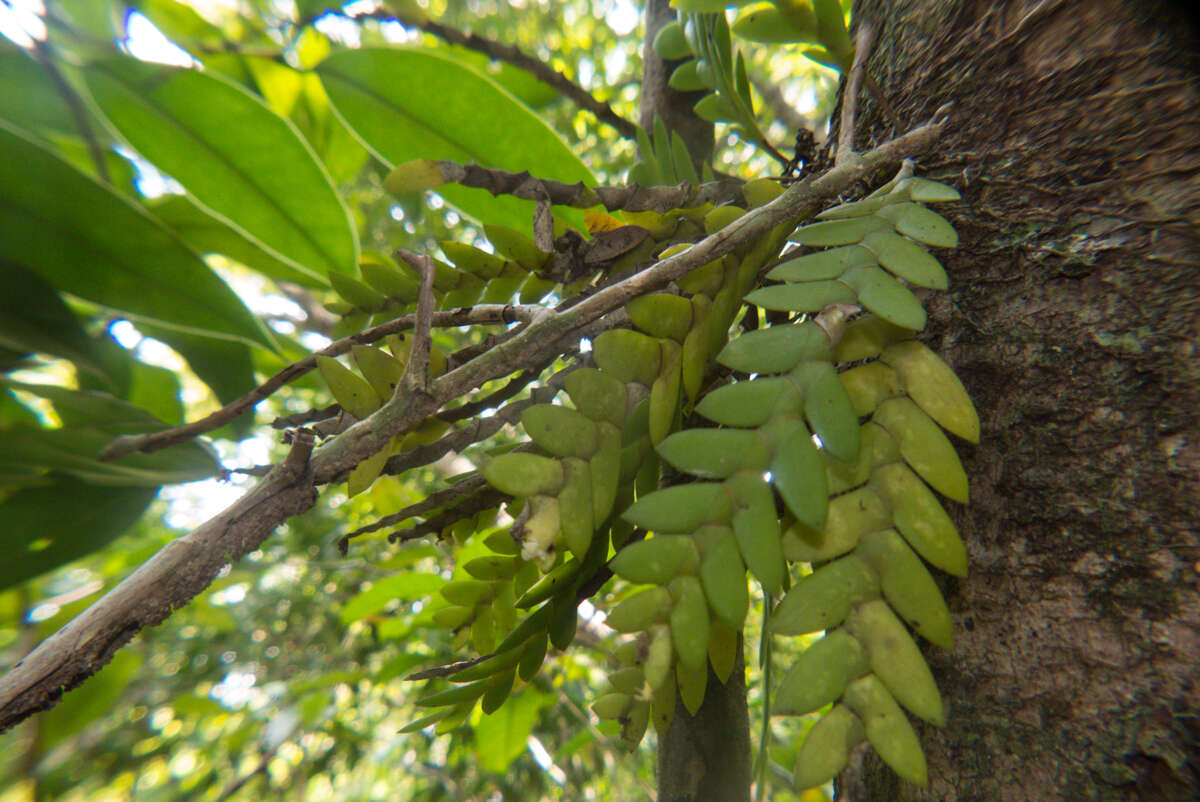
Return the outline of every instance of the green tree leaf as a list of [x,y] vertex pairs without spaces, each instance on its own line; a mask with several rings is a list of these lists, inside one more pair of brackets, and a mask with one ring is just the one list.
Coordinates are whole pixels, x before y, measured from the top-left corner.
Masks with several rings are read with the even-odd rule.
[[[391,168],[417,158],[445,159],[514,171],[529,170],[541,178],[593,182],[590,171],[547,124],[491,79],[456,61],[429,52],[395,49],[362,49],[337,52],[316,68],[335,107],[368,148]],[[484,190],[447,185],[438,191],[451,203],[474,218],[527,231],[532,229],[533,202],[508,198],[496,198]],[[581,223],[580,213],[568,212],[565,217]]]
[[145,157],[180,182],[205,207],[303,271],[322,277],[330,271],[355,273],[357,244],[349,213],[334,188],[328,174],[296,129],[259,99],[227,79],[195,70],[147,64],[131,59],[116,59],[90,65],[84,74],[92,96],[116,130]]
[[15,469],[43,469],[69,474],[79,479],[98,485],[148,487],[201,480],[214,475],[221,466],[209,450],[195,443],[184,444],[149,454],[139,453],[108,462],[100,462],[94,458],[112,439],[112,432],[93,428],[38,429],[25,426],[15,426],[7,430],[0,444],[0,474]]
[[423,598],[431,595],[445,584],[445,580],[439,576],[406,571],[377,581],[368,589],[359,593],[348,601],[341,610],[340,617],[343,624],[348,624],[383,610],[393,599],[412,600]]
[[157,487],[130,487],[120,488],[91,484],[69,477],[59,477],[50,485],[19,490],[0,503],[0,520],[4,521],[5,536],[2,544],[10,558],[0,561],[0,589],[11,587],[99,549],[122,533],[138,519],[157,493]]
[[230,337],[273,348],[268,334],[228,286],[190,250],[139,207],[75,169],[59,157],[0,121],[0,254],[41,274],[61,290],[135,316],[148,317],[175,328]]
[[75,126],[68,107],[56,90],[48,73],[27,52],[16,47],[6,40],[0,40],[0,86],[5,86],[5,91],[0,93],[0,117],[27,131],[42,134],[49,132],[75,134]]
[[0,345],[22,352],[40,353],[65,358],[105,382],[111,382],[96,343],[87,335],[79,321],[48,282],[37,274],[13,262],[0,258],[0,323]]
[[482,768],[498,774],[505,774],[514,759],[526,750],[528,738],[538,717],[538,713],[548,700],[543,694],[538,693],[531,687],[521,694],[511,698],[504,706],[490,715],[483,716],[475,726],[476,755]]
[[285,280],[312,287],[326,287],[327,283],[324,278],[279,258],[243,233],[203,210],[190,197],[183,195],[172,195],[150,201],[147,206],[156,216],[176,233],[187,245],[200,254],[219,253],[272,278]]

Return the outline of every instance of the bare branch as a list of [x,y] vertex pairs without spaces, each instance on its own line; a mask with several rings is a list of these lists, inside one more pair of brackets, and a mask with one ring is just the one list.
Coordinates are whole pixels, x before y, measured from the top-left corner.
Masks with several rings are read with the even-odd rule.
[[36,60],[43,66],[70,113],[77,129],[87,148],[89,155],[101,180],[107,185],[112,183],[102,147],[89,120],[89,115],[82,101],[72,86],[68,83],[56,64],[53,49],[49,42],[35,40],[33,49]]
[[105,665],[115,652],[143,628],[160,623],[173,611],[209,586],[223,566],[259,546],[282,522],[311,508],[317,502],[316,486],[338,476],[382,448],[392,436],[407,432],[452,400],[491,381],[542,361],[578,339],[585,327],[639,295],[659,287],[767,233],[774,226],[815,213],[823,203],[904,158],[923,153],[935,143],[945,123],[944,107],[933,121],[864,154],[858,163],[836,167],[823,175],[798,182],[771,203],[758,208],[688,249],[596,294],[563,312],[541,311],[519,335],[431,382],[427,394],[396,394],[376,412],[320,446],[299,476],[293,469],[298,457],[280,466],[233,505],[187,535],[172,541],[119,585],[45,641],[0,679],[0,731],[8,729],[36,712],[52,707],[65,691],[74,688]]
[[425,392],[429,382],[429,371],[431,340],[431,326],[434,302],[433,287],[434,269],[432,259],[427,255],[419,255],[403,249],[398,249],[397,254],[417,272],[420,277],[417,306],[412,345],[410,351],[408,361],[396,392]]
[[465,498],[486,486],[486,481],[481,474],[474,474],[448,487],[434,493],[422,500],[346,534],[337,540],[337,547],[342,556],[346,556],[349,542],[353,538],[397,525],[410,518],[420,517],[431,511],[445,507],[460,499]]
[[466,518],[496,507],[511,498],[498,490],[488,488],[479,490],[461,502],[409,529],[397,530],[389,533],[387,538],[389,543],[401,543],[438,533]]
[[[287,384],[315,368],[317,356],[337,356],[349,352],[354,345],[375,342],[388,335],[414,328],[416,314],[409,314],[338,340],[321,350],[282,369],[260,386],[204,418],[155,433],[119,436],[100,453],[100,460],[113,460],[137,452],[151,452],[188,440],[221,427],[253,407]],[[453,327],[472,324],[527,322],[542,308],[538,306],[521,306],[493,304],[449,311],[434,312],[431,324],[442,327]]]
[[[465,165],[445,160],[415,160],[395,168],[393,175],[438,173],[443,182],[484,189],[495,195],[503,194],[534,201],[547,200],[552,204],[584,208],[601,205],[611,211],[617,210],[666,212],[672,209],[692,207],[708,202],[745,204],[741,189],[745,182],[733,177],[695,186],[687,185],[643,187],[635,184],[625,187],[600,187],[592,189],[580,182],[572,184],[533,176],[527,171],[517,173],[487,168],[474,164]],[[420,188],[436,189],[439,183],[423,183]],[[415,185],[402,183],[404,191],[415,189]]]

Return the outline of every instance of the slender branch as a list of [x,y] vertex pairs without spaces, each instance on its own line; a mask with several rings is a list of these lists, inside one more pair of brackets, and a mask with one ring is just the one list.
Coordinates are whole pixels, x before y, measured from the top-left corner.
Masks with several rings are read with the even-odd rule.
[[425,392],[429,382],[429,372],[431,341],[431,328],[434,302],[433,287],[434,269],[432,259],[426,254],[419,255],[404,249],[398,249],[396,253],[418,273],[420,280],[412,343],[407,364],[396,392]]
[[855,157],[853,146],[856,121],[857,101],[867,60],[874,42],[876,31],[872,23],[864,18],[859,21],[855,52],[851,69],[848,75],[842,99],[841,119],[839,125],[839,136],[835,164],[839,166],[851,162]]
[[337,415],[342,411],[339,404],[334,403],[324,407],[312,409],[275,418],[271,423],[272,428],[279,429],[286,429],[326,420]]
[[[528,399],[507,405],[488,418],[477,418],[472,426],[457,430],[433,443],[390,458],[381,473],[393,475],[404,473],[414,467],[431,463],[452,451],[460,452],[466,446],[489,437],[505,425],[516,422],[527,407],[552,400],[562,387],[566,377],[579,366],[572,366],[556,373],[545,384],[534,391]],[[481,475],[476,474],[399,511],[345,535],[337,541],[338,550],[345,556],[349,541],[355,537],[397,524],[409,518],[418,516],[427,511],[445,506],[457,497],[466,495],[482,487],[485,483]],[[514,394],[540,374],[541,369],[526,371],[499,391],[487,397],[486,401],[501,393]],[[490,408],[493,403],[481,408]]]
[[584,208],[602,205],[608,210],[653,211],[664,213],[672,209],[692,207],[708,202],[745,204],[741,189],[745,182],[733,177],[695,186],[687,185],[642,187],[636,184],[625,187],[605,187],[589,188],[580,181],[573,184],[547,179],[540,179],[525,171],[518,173],[444,160],[415,160],[397,167],[389,177],[386,186],[393,192],[399,194],[426,189],[435,189],[443,183],[457,183],[463,186],[484,189],[495,195],[507,195],[535,201],[546,200],[553,204]]
[[499,491],[491,489],[483,489],[468,497],[460,503],[438,514],[427,519],[422,523],[408,529],[398,530],[389,533],[387,539],[389,543],[401,543],[438,533],[458,522],[483,511],[497,507],[511,497]]
[[467,33],[424,17],[420,18],[401,14],[397,16],[400,22],[420,29],[448,43],[483,53],[492,59],[505,62],[528,72],[541,81],[557,90],[570,100],[616,130],[622,137],[632,140],[636,138],[636,125],[616,113],[609,103],[598,100],[585,89],[569,79],[566,75],[540,60],[527,54],[515,47],[492,40],[474,33]]
[[514,396],[536,379],[541,373],[545,365],[523,371],[499,389],[480,399],[452,408],[440,411],[435,417],[439,420],[446,423],[455,423],[475,416],[482,411],[497,407]]
[[532,393],[530,398],[508,404],[494,415],[483,418],[476,418],[469,426],[456,430],[434,442],[389,458],[381,474],[400,475],[413,468],[429,464],[452,452],[460,453],[469,446],[486,439],[501,429],[504,425],[516,422],[523,411],[534,404],[549,402],[558,390],[552,387],[540,387]]
[[[193,438],[222,426],[249,410],[285,385],[315,368],[317,356],[337,356],[349,352],[354,345],[375,342],[388,335],[413,328],[418,315],[409,314],[338,340],[321,350],[282,369],[257,388],[201,419],[179,426],[151,433],[118,437],[100,453],[100,460],[114,460],[136,452],[152,452]],[[433,312],[431,324],[441,327],[454,327],[471,324],[527,322],[543,309],[538,306],[500,305],[492,304],[456,310]]]
[[519,335],[431,382],[427,394],[396,394],[382,408],[316,449],[304,473],[297,475],[286,461],[230,507],[185,536],[173,540],[125,580],[40,645],[0,679],[0,732],[36,713],[54,706],[62,695],[99,670],[138,632],[161,621],[210,585],[222,568],[260,545],[283,522],[312,508],[317,500],[316,485],[342,473],[382,448],[390,437],[409,431],[450,401],[493,380],[548,358],[579,338],[582,329],[637,296],[657,288],[766,234],[774,226],[816,213],[823,204],[886,167],[930,149],[946,123],[944,106],[932,121],[863,154],[860,161],[793,184],[776,200],[757,208],[688,249],[594,295],[563,313],[542,310]]
[[49,75],[58,93],[66,104],[100,178],[106,185],[112,183],[102,148],[89,121],[89,117],[83,103],[74,89],[66,80],[56,63],[50,42],[34,41],[34,55]]
[[486,481],[481,474],[474,474],[448,487],[432,494],[421,501],[408,506],[398,511],[352,531],[339,538],[336,544],[339,552],[343,557],[347,555],[349,542],[354,538],[400,524],[407,519],[422,516],[426,513],[449,505],[459,499],[467,497],[486,486]]

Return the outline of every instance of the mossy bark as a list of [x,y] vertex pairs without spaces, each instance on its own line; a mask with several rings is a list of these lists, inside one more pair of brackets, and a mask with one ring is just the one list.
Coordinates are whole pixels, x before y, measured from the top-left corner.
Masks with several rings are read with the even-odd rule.
[[[882,30],[869,65],[906,127],[928,119],[941,104],[954,100],[953,116],[936,154],[921,160],[920,173],[956,185],[964,200],[940,207],[962,235],[960,248],[944,256],[952,283],[950,293],[930,298],[930,328],[921,336],[960,373],[984,420],[982,444],[961,449],[973,484],[971,504],[952,509],[970,551],[970,577],[943,583],[956,618],[956,649],[928,652],[950,712],[946,728],[919,727],[930,764],[930,787],[921,790],[896,779],[869,749],[860,749],[838,781],[839,800],[1179,800],[1200,798],[1200,612],[1197,505],[1200,495],[1200,354],[1200,138],[1196,43],[1181,6],[1117,0],[978,3],[953,0],[858,0],[855,10]],[[857,141],[860,148],[894,133],[871,99],[865,98]]]

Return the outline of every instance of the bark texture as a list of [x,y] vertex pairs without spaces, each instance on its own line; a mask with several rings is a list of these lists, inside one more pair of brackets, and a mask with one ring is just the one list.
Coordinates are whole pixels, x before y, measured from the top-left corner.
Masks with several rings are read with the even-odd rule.
[[675,714],[671,726],[660,744],[657,766],[658,802],[750,802],[751,754],[749,736],[749,723],[743,653],[745,649],[739,648],[734,668],[727,682],[723,685],[709,666],[704,700],[696,715],[692,717],[677,694]]
[[[970,506],[953,510],[971,554],[970,578],[944,584],[957,620],[955,653],[928,653],[950,710],[947,728],[921,727],[932,776],[927,790],[903,784],[868,750],[860,750],[838,782],[839,800],[1188,800],[1200,798],[1200,612],[1197,502],[1200,498],[1200,357],[1197,353],[1200,288],[1200,132],[1194,33],[1180,6],[1123,0],[968,2],[949,0],[858,0],[855,9],[882,29],[870,66],[907,126],[952,99],[957,106],[936,153],[921,160],[922,173],[959,187],[964,201],[942,208],[963,237],[960,248],[946,257],[952,291],[933,300],[926,341],[956,368],[980,408],[983,444],[963,451],[974,491]],[[858,145],[889,135],[887,122],[867,98]]]
[[684,141],[697,169],[711,160],[714,148],[714,124],[694,115],[692,108],[706,92],[679,92],[668,85],[670,75],[680,62],[665,62],[653,49],[653,40],[659,29],[677,18],[675,11],[669,5],[669,0],[647,0],[644,12],[643,74],[641,82],[640,125],[648,132],[653,132],[655,116],[660,116],[669,130],[678,132]]

